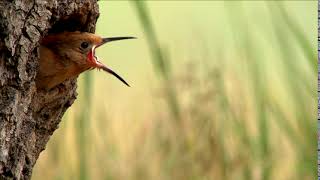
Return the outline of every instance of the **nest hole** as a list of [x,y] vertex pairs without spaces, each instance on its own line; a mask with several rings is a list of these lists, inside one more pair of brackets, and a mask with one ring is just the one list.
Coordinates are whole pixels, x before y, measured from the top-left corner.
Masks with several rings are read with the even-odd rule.
[[91,13],[86,14],[86,15],[80,13],[76,13],[66,17],[58,19],[59,20],[52,20],[56,22],[53,23],[53,25],[49,31],[48,30],[48,34],[53,34],[65,32],[70,32],[79,31],[84,32],[88,31],[88,25],[89,21],[88,20],[90,19]]

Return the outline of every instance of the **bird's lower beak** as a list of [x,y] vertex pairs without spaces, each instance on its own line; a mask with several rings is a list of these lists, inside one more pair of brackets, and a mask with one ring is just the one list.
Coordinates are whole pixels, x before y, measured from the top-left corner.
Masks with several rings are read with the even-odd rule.
[[100,70],[101,69],[111,74],[117,78],[122,82],[129,87],[131,86],[120,76],[112,70],[98,61],[98,63],[99,63],[103,66],[100,66]]
[[100,62],[96,56],[92,53],[90,54],[92,54],[90,60],[91,58],[90,62],[91,66],[95,68],[101,69],[111,74],[117,78],[122,82],[128,86],[130,87],[130,85],[120,76],[112,70],[105,65]]

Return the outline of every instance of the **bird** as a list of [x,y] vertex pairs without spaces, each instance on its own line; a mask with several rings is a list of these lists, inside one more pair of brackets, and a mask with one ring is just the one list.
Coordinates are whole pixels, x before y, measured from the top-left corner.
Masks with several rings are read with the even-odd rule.
[[46,36],[40,41],[39,60],[39,68],[35,80],[36,85],[37,89],[49,90],[64,82],[66,80],[77,76],[81,73],[87,70],[94,69],[101,69],[106,72],[111,74],[117,78],[121,81],[126,85],[130,87],[130,85],[120,76],[101,62],[95,54],[95,49],[107,43],[114,41],[130,39],[135,39],[135,37],[128,36],[120,37],[113,37],[103,38],[98,35],[92,33],[86,32],[74,31],[76,32],[65,32],[54,34],[50,34]]

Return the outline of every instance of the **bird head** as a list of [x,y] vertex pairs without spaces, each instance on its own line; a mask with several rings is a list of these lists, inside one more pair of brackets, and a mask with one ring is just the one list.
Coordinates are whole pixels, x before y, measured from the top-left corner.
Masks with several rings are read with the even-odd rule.
[[[90,33],[82,32],[65,32],[61,33],[47,36],[46,38],[42,40],[42,44],[47,47],[55,51],[58,56],[62,56],[58,59],[70,60],[69,61],[74,63],[78,68],[80,73],[88,69],[95,69],[93,68],[101,69],[113,75],[129,87],[129,84],[120,76],[101,62],[95,54],[95,49],[107,43],[114,41],[129,39],[134,39],[134,37],[117,37],[103,38],[94,34]],[[67,62],[61,62],[64,63],[69,63]]]

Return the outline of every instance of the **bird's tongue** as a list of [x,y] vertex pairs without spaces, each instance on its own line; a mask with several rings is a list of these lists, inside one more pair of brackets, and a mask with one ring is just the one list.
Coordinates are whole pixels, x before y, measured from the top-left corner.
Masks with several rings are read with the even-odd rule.
[[112,70],[100,62],[95,54],[95,48],[94,46],[90,52],[89,51],[88,58],[89,64],[91,67],[101,69],[113,75],[125,84],[130,87],[130,85],[120,76]]

